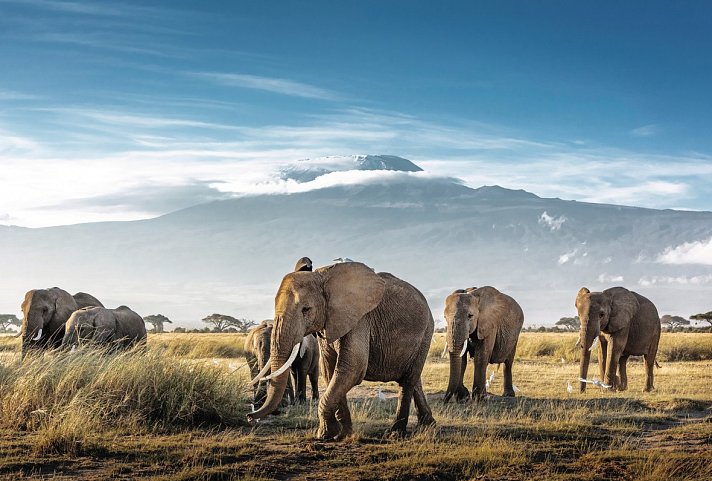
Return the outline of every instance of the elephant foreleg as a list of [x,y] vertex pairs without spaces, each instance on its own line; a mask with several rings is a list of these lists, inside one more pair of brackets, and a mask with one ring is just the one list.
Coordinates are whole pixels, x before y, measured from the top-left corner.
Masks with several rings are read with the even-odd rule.
[[487,392],[486,385],[486,375],[492,350],[494,343],[494,338],[490,339],[478,340],[473,341],[474,353],[474,376],[472,394],[472,398],[475,400],[479,400],[486,396]]
[[603,336],[599,336],[598,354],[599,374],[599,379],[604,380],[606,371],[607,361],[608,340]]
[[310,382],[311,386],[311,390],[312,400],[319,400],[318,375],[318,370],[314,369],[309,375]]
[[628,356],[621,356],[619,363],[619,370],[620,376],[618,389],[624,392],[627,388],[627,373],[626,368],[627,364]]
[[617,374],[618,365],[625,343],[625,339],[622,340],[613,338],[608,344],[605,375],[603,382],[608,385],[612,386],[613,391],[614,390],[618,389],[616,372]]

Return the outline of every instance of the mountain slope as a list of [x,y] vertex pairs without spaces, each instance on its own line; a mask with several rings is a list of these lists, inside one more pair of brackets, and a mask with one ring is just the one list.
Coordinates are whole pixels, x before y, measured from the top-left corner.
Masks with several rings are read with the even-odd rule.
[[[526,323],[550,323],[572,312],[575,292],[584,284],[593,290],[623,284],[653,298],[662,313],[689,314],[698,309],[708,310],[711,266],[662,264],[655,260],[668,247],[712,237],[712,213],[665,211],[539,198],[533,194],[494,186],[472,189],[452,180],[413,176],[359,185],[340,186],[288,195],[263,195],[207,203],[146,221],[88,224],[40,229],[4,228],[0,230],[5,279],[0,289],[0,310],[14,312],[28,288],[56,285],[94,293],[109,305],[128,304],[144,315],[160,312],[181,323],[199,324],[198,320],[213,311],[258,319],[272,316],[273,298],[282,276],[305,254],[320,266],[339,256],[363,261],[380,271],[389,271],[414,284],[425,293],[437,318],[441,317],[443,300],[453,289],[465,286],[492,284],[516,297],[524,307]],[[700,283],[683,281],[697,277]]]

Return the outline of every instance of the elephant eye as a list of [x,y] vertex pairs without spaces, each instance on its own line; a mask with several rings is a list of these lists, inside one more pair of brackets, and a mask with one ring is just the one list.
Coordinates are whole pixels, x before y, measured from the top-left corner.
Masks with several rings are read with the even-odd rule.
[[603,318],[605,314],[604,311],[600,311],[599,313],[599,317],[602,318]]
[[471,313],[468,313],[467,317],[469,318],[467,319],[470,319],[474,317],[475,316]]
[[302,308],[302,312],[303,314],[307,314],[311,309],[311,307],[306,306]]

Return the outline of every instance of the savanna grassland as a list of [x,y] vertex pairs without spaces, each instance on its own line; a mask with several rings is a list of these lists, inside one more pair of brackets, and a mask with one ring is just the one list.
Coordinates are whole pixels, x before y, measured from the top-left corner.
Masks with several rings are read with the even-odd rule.
[[[620,394],[591,388],[584,394],[577,393],[576,334],[521,333],[513,380],[519,391],[516,400],[492,396],[479,404],[443,404],[441,399],[447,385],[448,362],[440,357],[445,340],[437,333],[422,378],[438,427],[395,440],[383,436],[395,413],[397,384],[364,383],[349,394],[356,436],[342,443],[326,443],[312,439],[317,422],[316,404],[291,407],[253,427],[244,423],[250,400],[247,371],[242,350],[243,336],[228,334],[163,334],[150,336],[147,350],[111,356],[91,350],[69,355],[49,354],[19,362],[18,340],[0,337],[0,479],[146,479],[159,480],[384,479],[601,480],[712,480],[712,334],[662,334],[654,393],[641,393],[645,378],[641,359],[629,360],[629,390]],[[502,374],[492,365],[488,373],[495,373],[490,392],[502,393]],[[472,367],[470,362],[465,380],[471,387]],[[594,357],[589,377],[598,372]],[[567,383],[573,384],[574,394],[567,393]]]

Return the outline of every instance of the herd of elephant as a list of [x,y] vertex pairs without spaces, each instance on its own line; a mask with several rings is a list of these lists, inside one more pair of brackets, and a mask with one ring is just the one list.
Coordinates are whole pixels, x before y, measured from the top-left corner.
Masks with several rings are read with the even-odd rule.
[[[248,414],[248,421],[256,421],[276,411],[283,402],[306,401],[307,377],[310,381],[312,399],[319,399],[319,438],[338,441],[352,434],[352,422],[346,394],[363,381],[398,382],[400,389],[395,422],[389,431],[405,435],[411,402],[415,403],[418,427],[428,427],[435,422],[422,386],[421,375],[431,344],[435,323],[426,299],[417,288],[389,273],[375,271],[363,263],[348,260],[316,269],[308,258],[302,258],[282,280],[275,298],[274,321],[263,322],[249,333],[245,343],[247,359],[252,372],[258,409]],[[524,321],[522,309],[514,299],[491,286],[456,290],[446,298],[444,313],[447,324],[446,348],[450,364],[449,382],[444,401],[479,399],[487,394],[486,370],[489,363],[504,364],[504,396],[515,396],[512,368],[519,335]],[[590,292],[586,287],[579,290],[575,303],[582,324],[578,344],[582,351],[580,364],[581,392],[585,390],[590,354],[597,344],[601,380],[598,384],[613,390],[625,390],[627,386],[626,363],[629,356],[644,356],[647,376],[645,391],[653,390],[653,371],[661,330],[656,306],[644,297],[620,286],[598,292]],[[94,296],[83,293],[72,295],[59,288],[29,290],[22,305],[24,318],[21,330],[23,356],[31,349],[73,348],[84,343],[109,344],[118,350],[147,341],[144,320],[127,306],[107,310]],[[465,386],[463,380],[468,354],[474,361],[474,379],[471,394]],[[318,379],[320,371],[328,386],[319,398]]]
[[[248,415],[248,421],[256,421],[274,412],[284,403],[306,400],[306,378],[310,377],[313,399],[319,398],[318,382],[319,370],[326,379],[327,386],[319,400],[319,425],[317,437],[327,440],[340,440],[352,434],[352,424],[346,393],[363,381],[398,382],[400,390],[395,421],[389,431],[402,436],[406,430],[411,402],[415,402],[418,429],[435,423],[421,383],[421,375],[432,340],[434,321],[426,299],[414,286],[388,273],[377,273],[365,264],[348,260],[312,270],[311,259],[301,258],[293,271],[284,276],[275,298],[274,320],[264,322],[251,331],[246,341],[246,356],[252,372],[256,403],[259,407]],[[487,395],[487,364],[504,363],[504,396],[515,396],[512,370],[518,339],[524,320],[523,311],[514,299],[492,287],[457,289],[446,298],[444,313],[447,324],[446,347],[450,363],[449,383],[443,401],[479,399]],[[575,303],[581,323],[578,345],[582,351],[580,366],[580,391],[585,391],[591,352],[597,344],[601,379],[597,384],[611,390],[625,390],[627,386],[626,364],[629,356],[644,356],[647,376],[645,391],[653,390],[653,371],[661,330],[657,309],[650,300],[621,286],[594,293],[584,287],[579,290]],[[474,379],[471,393],[465,386],[463,380],[468,354],[474,360]],[[292,373],[295,380],[296,394],[291,384]]]
[[18,336],[22,336],[22,358],[29,352],[60,348],[73,350],[81,344],[91,343],[108,346],[110,350],[128,349],[140,343],[145,343],[147,335],[144,321],[141,316],[126,306],[121,306],[115,309],[107,309],[95,296],[82,292],[72,295],[66,291],[57,287],[45,289],[34,289],[27,292],[21,307],[24,319]]

